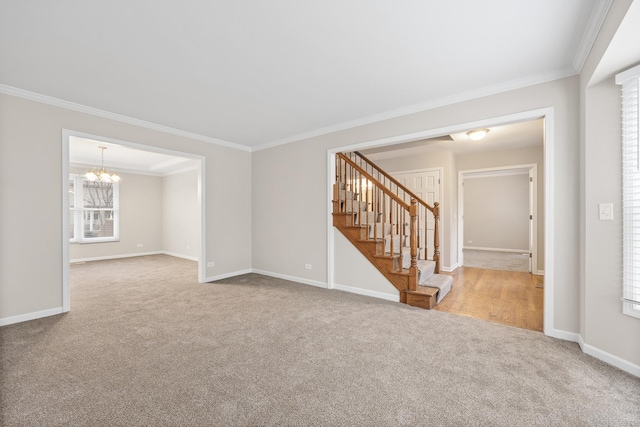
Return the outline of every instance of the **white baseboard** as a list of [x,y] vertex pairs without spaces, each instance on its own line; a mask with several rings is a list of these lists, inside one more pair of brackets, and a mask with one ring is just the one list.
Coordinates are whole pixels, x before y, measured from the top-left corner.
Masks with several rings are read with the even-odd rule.
[[334,284],[334,289],[351,293],[382,299],[391,301],[395,302],[399,302],[399,295],[395,295],[376,291],[337,284]]
[[215,276],[207,277],[204,280],[205,284],[207,282],[211,282],[228,278],[242,275],[251,273],[254,272],[250,269],[244,269],[246,270],[242,270],[223,274]]
[[123,254],[104,256],[97,257],[85,258],[70,259],[70,264],[74,263],[85,262],[106,260],[126,258],[152,255],[165,254],[161,251],[155,251],[153,252],[145,252],[137,253]]
[[548,336],[560,339],[578,343],[583,352],[617,368],[629,373],[640,378],[640,366],[625,360],[619,357],[606,352],[584,342],[583,338],[580,334],[554,329],[549,330],[545,329],[544,333]]
[[327,283],[308,279],[276,273],[271,272],[257,269],[252,269],[252,273],[260,274],[276,278],[297,282],[304,284],[310,285],[326,289],[328,287]]
[[544,328],[544,334],[551,337],[567,341],[575,342],[579,342],[579,334],[562,330],[559,330],[551,327],[549,328]]
[[50,309],[29,313],[3,318],[0,319],[0,326],[4,326],[14,324],[46,317],[57,315],[63,313],[63,307],[58,307],[56,308]]
[[162,254],[170,256],[189,260],[198,262],[198,257],[174,253],[166,251],[154,251],[152,252],[144,252],[138,253],[122,254],[103,256],[98,257],[84,258],[70,259],[70,263],[75,263],[96,261],[118,259],[136,257],[154,255]]
[[537,270],[537,271],[532,273],[532,274],[537,275],[544,276],[544,270]]
[[458,267],[458,264],[456,263],[449,267],[446,266],[442,266],[441,269],[442,271],[447,272],[451,272],[455,271]]
[[581,335],[580,334],[578,342],[583,352],[617,368],[622,370],[635,376],[640,378],[640,366],[620,358],[616,356],[585,343]]
[[464,246],[463,249],[472,250],[492,251],[499,252],[500,252],[523,253],[521,254],[529,253],[529,249],[512,249],[500,248],[478,247],[474,247]]
[[192,261],[198,262],[198,257],[180,254],[175,253],[166,251],[162,251],[159,253],[170,256],[184,259]]

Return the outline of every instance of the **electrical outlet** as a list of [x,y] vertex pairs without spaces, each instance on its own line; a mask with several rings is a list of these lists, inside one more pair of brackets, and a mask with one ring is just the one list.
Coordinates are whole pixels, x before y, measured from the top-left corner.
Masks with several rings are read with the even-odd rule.
[[190,245],[186,245],[186,249],[189,250],[190,249]]
[[599,206],[599,220],[613,220],[613,204],[611,203],[600,203]]
[[207,267],[215,267],[215,262],[211,261],[212,262],[207,262]]
[[471,244],[474,242],[472,240],[468,240],[468,243]]
[[312,265],[310,264],[305,264],[304,267],[306,270],[310,270],[312,269]]
[[142,243],[138,243],[137,246],[139,248],[143,247],[143,244]]

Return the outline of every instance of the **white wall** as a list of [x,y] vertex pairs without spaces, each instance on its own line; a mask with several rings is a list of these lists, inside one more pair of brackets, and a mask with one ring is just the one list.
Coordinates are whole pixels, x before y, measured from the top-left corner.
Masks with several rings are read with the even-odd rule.
[[464,219],[463,223],[464,235],[464,247],[485,248],[504,250],[517,250],[521,252],[528,252],[529,244],[529,174],[516,174],[495,176],[465,177],[463,191]]
[[[0,320],[6,323],[36,313],[54,313],[62,308],[62,249],[66,242],[62,235],[62,130],[67,129],[113,139],[200,155],[205,158],[206,169],[205,194],[206,202],[206,239],[207,261],[215,261],[215,267],[206,269],[206,277],[213,277],[251,269],[251,153],[91,115],[0,93],[0,237]],[[36,221],[42,225],[37,230],[30,226]],[[25,170],[39,170],[38,174],[26,174]]]
[[162,250],[174,255],[195,259],[199,258],[200,240],[200,215],[198,199],[198,170],[186,172],[162,177],[162,209],[163,213],[162,220]]
[[[120,240],[116,242],[84,243],[71,243],[69,249],[70,260],[104,257],[150,252],[157,252],[163,250],[162,233],[162,177],[125,173],[119,173],[122,179],[120,186]],[[70,173],[85,173],[85,169],[70,168]],[[137,247],[140,243],[144,247]]]
[[[554,122],[553,131],[555,143],[553,148],[555,181],[552,207],[556,223],[553,241],[555,268],[553,275],[556,290],[553,307],[554,323],[552,329],[577,333],[579,329],[578,272],[579,240],[577,219],[579,215],[578,174],[578,112],[579,102],[578,79],[573,77],[494,95],[316,137],[298,142],[253,152],[253,216],[253,240],[252,251],[254,268],[326,283],[329,279],[327,275],[327,149],[351,145],[433,129],[439,129],[516,113],[550,107],[554,109]],[[337,258],[348,263],[353,256],[336,254]],[[313,270],[304,270],[305,262],[313,265]]]

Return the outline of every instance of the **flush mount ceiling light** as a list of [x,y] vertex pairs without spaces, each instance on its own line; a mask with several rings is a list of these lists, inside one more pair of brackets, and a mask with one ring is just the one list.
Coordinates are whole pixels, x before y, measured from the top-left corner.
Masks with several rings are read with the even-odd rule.
[[113,182],[119,182],[120,178],[116,173],[110,174],[104,167],[104,151],[108,148],[103,146],[97,147],[102,150],[102,157],[101,168],[99,169],[94,168],[90,170],[85,174],[85,178],[90,181]]
[[471,130],[466,133],[471,140],[477,141],[482,139],[486,136],[489,131],[489,129],[473,129],[475,130]]

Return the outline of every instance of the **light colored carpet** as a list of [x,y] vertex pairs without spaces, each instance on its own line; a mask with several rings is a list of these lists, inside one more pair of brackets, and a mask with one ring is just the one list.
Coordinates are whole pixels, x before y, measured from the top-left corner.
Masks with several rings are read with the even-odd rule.
[[497,270],[523,272],[529,272],[529,259],[528,254],[524,255],[520,253],[463,249],[463,262],[465,267],[471,267]]
[[378,426],[413,425],[462,426],[637,426],[640,419],[640,380],[582,353],[576,344],[549,338],[539,333],[441,312],[418,309],[407,305],[250,274],[208,284],[197,284],[196,263],[166,256],[95,262],[72,266],[72,311],[67,314],[0,328],[1,348],[0,425],[7,426]]

